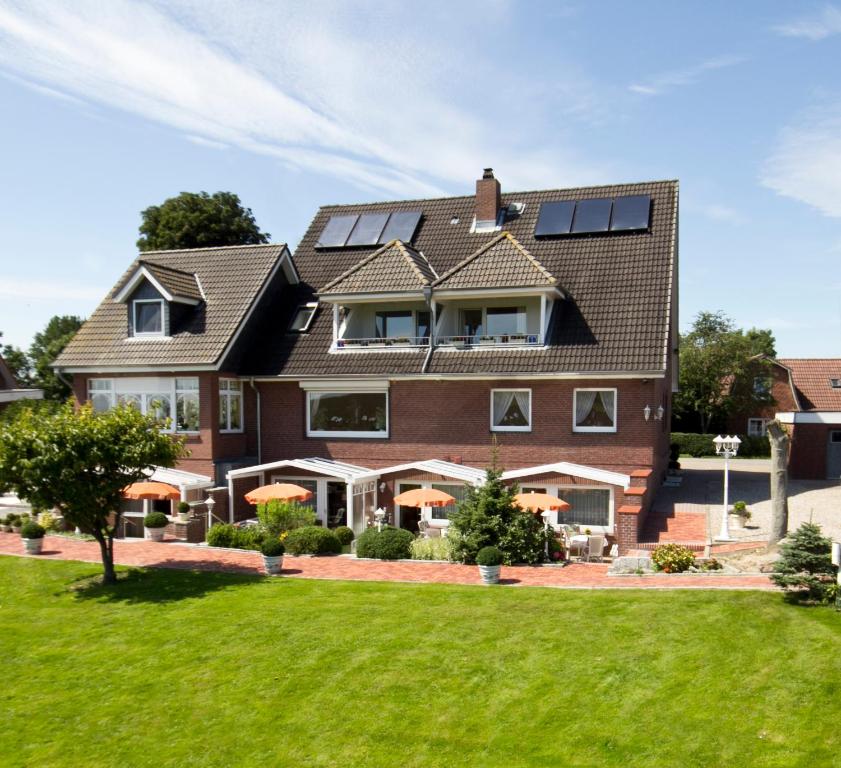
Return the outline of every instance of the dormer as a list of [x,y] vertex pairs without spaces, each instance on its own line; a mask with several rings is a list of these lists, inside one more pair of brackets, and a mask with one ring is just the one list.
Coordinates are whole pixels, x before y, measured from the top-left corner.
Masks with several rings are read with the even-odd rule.
[[126,304],[128,337],[142,339],[167,338],[177,331],[183,320],[205,300],[197,275],[141,260],[114,297],[114,302]]

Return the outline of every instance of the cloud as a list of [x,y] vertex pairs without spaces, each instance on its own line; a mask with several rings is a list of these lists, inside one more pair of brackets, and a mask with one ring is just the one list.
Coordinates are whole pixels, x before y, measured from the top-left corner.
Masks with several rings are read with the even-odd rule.
[[713,220],[729,223],[740,223],[744,221],[744,217],[736,209],[720,204],[709,204],[701,207],[701,211],[704,215]]
[[53,301],[76,300],[98,302],[108,290],[108,286],[80,284],[75,285],[71,283],[27,279],[23,279],[8,275],[0,275],[0,297],[22,301]]
[[220,150],[224,150],[229,148],[229,145],[222,142],[216,141],[199,136],[189,134],[185,134],[185,138],[192,143],[202,147]]
[[745,57],[734,55],[724,55],[709,59],[693,66],[656,75],[643,82],[635,83],[628,86],[629,91],[645,96],[655,96],[678,87],[693,84],[704,75],[709,72],[739,64],[745,61]]
[[[495,165],[508,188],[606,181],[606,169],[582,159],[571,140],[554,131],[548,144],[535,141],[543,126],[538,114],[525,131],[517,110],[495,110],[490,120],[487,94],[516,93],[520,78],[502,60],[491,56],[487,36],[504,34],[506,17],[513,11],[508,2],[425,3],[421,19],[416,7],[360,0],[352,5],[324,0],[242,4],[223,0],[183,0],[179,3],[80,0],[65,6],[36,1],[23,5],[0,1],[0,68],[58,92],[134,113],[169,126],[204,147],[224,145],[270,156],[293,168],[327,175],[391,196],[446,194],[465,187],[485,165]],[[567,114],[584,121],[597,110],[590,91],[575,84],[577,74],[572,67],[568,83],[558,83]],[[427,29],[442,30],[431,40]],[[476,33],[465,42],[465,28]],[[470,87],[465,90],[465,72],[469,72]]]
[[827,216],[841,217],[841,103],[810,110],[781,132],[775,147],[761,169],[760,176],[761,184],[784,196],[798,200],[814,207]]
[[783,36],[803,38],[816,41],[841,33],[841,10],[832,5],[826,5],[818,14],[789,22],[773,27],[774,31]]

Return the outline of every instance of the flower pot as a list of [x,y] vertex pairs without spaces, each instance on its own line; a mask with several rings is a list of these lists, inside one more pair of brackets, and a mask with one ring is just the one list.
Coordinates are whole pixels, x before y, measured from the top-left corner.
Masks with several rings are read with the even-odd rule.
[[483,584],[497,584],[499,581],[501,566],[498,565],[494,566],[488,566],[478,565]]
[[35,539],[25,538],[21,539],[23,543],[26,554],[40,554],[43,546],[43,537],[41,538],[33,538]]
[[163,540],[164,536],[165,528],[152,528],[144,527],[145,537],[147,540],[159,542]]
[[280,574],[282,569],[283,555],[277,556],[269,556],[263,555],[264,568],[267,574]]
[[184,513],[177,513],[178,523],[188,523],[190,518],[190,512]]

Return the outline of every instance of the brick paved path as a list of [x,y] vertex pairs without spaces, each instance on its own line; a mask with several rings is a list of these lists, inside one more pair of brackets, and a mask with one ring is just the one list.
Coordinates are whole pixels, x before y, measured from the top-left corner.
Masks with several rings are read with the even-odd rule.
[[[501,577],[504,584],[569,588],[685,588],[773,590],[773,586],[767,577],[759,575],[684,575],[608,576],[606,564],[574,563],[566,567],[503,567]],[[351,557],[297,557],[285,556],[283,576],[303,578],[372,581],[392,581],[459,584],[480,584],[477,567],[454,564],[413,561],[388,562],[361,560]],[[217,550],[169,541],[161,543],[145,541],[116,541],[115,546],[115,561],[122,565],[262,574],[262,558],[257,552]],[[86,542],[59,536],[46,536],[41,558],[93,562],[100,562],[99,548],[96,542]],[[0,554],[23,556],[23,547],[18,534],[0,533]]]

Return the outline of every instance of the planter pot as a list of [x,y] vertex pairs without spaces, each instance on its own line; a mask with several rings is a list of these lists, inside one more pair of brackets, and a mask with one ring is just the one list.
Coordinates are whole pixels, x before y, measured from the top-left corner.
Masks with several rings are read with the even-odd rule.
[[267,574],[280,574],[282,569],[283,555],[277,556],[263,556],[264,567]]
[[497,584],[499,581],[501,566],[486,566],[478,565],[483,584]]
[[43,546],[43,538],[38,538],[32,539],[26,538],[22,538],[22,540],[26,554],[40,554]]
[[159,542],[163,540],[164,536],[165,528],[150,528],[144,527],[145,537],[147,540]]
[[180,513],[180,511],[177,515],[178,521],[180,523],[188,523],[190,518],[190,513]]

